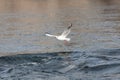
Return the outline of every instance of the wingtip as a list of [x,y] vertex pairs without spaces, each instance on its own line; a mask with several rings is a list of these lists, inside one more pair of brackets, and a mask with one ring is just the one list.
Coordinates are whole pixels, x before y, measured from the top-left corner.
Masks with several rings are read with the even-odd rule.
[[51,36],[49,34],[45,34],[47,36]]
[[45,35],[48,36],[50,34],[47,32],[45,32]]
[[69,24],[68,28],[69,30],[72,26],[72,23],[70,23],[70,26]]
[[47,34],[44,35],[47,36]]

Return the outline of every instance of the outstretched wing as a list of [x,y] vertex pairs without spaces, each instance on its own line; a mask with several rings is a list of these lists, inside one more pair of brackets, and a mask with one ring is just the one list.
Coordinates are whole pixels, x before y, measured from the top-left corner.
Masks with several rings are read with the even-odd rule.
[[57,37],[55,35],[47,34],[44,35],[51,37]]
[[66,36],[70,33],[72,25],[71,23],[70,25],[67,29],[67,30],[64,31],[61,35],[61,36],[66,37],[68,37]]

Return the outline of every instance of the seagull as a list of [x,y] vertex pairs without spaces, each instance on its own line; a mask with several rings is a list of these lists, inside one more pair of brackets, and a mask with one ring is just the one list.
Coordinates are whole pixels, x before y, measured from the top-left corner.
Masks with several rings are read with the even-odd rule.
[[71,22],[70,26],[67,26],[69,27],[65,30],[64,31],[61,35],[57,36],[58,35],[52,35],[48,33],[44,35],[51,37],[54,37],[59,40],[64,41],[65,41],[69,42],[70,40],[70,38],[67,38],[67,37],[71,30],[72,24]]

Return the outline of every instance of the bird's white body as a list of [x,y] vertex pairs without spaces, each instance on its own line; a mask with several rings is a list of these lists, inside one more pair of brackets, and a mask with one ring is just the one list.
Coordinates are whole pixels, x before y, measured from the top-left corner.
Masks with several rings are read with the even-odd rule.
[[58,36],[56,37],[59,41],[60,40],[70,41],[70,38],[62,37],[64,36]]
[[58,36],[49,34],[45,34],[45,35],[50,37],[54,37],[59,40],[68,41],[70,41],[70,38],[67,38],[67,37],[71,30],[72,24],[68,27],[68,29],[64,31],[61,35]]

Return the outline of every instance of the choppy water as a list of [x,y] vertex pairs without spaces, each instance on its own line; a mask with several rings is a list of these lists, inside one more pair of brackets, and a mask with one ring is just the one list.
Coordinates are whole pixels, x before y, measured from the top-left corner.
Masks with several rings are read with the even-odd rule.
[[[0,79],[3,80],[110,80],[119,80],[120,59],[119,55],[120,51],[120,1],[118,0],[60,0],[9,0],[11,1],[5,0],[0,0],[0,57]],[[64,42],[51,38],[45,36],[45,33],[48,32],[52,34],[61,34],[65,30],[71,22],[73,25],[72,30],[69,36],[72,39],[68,45],[64,44]],[[17,54],[25,54],[23,55],[15,55]]]
[[110,49],[105,49],[103,50],[91,52],[63,52],[49,53],[45,53],[39,54],[41,53],[35,54],[30,54],[16,55],[12,56],[0,57],[0,80],[119,80],[120,78],[120,49],[116,49],[108,50]]

